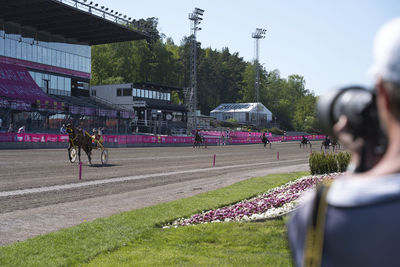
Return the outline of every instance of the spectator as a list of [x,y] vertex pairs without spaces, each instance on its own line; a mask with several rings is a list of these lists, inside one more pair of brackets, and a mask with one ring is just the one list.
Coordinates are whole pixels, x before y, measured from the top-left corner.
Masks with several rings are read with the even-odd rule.
[[[400,161],[400,144],[399,140],[400,132],[400,18],[396,18],[385,25],[376,36],[374,49],[375,63],[372,70],[375,78],[375,88],[379,118],[388,140],[388,147],[382,159],[367,172],[356,174],[348,174],[343,178],[335,180],[332,185],[317,193],[310,194],[304,204],[294,211],[288,224],[289,240],[296,266],[399,266],[398,249],[400,242],[400,234],[398,230],[400,223]],[[349,133],[346,129],[346,118],[342,119],[333,127],[340,140],[343,144],[351,145],[354,140],[346,141]],[[358,153],[347,146],[354,154]]]
[[66,134],[66,128],[65,124],[62,124],[61,128],[60,129],[60,134]]
[[17,133],[25,133],[25,126],[24,125],[22,126],[18,129]]
[[10,123],[8,130],[9,133],[13,133],[14,132],[14,128],[13,123]]

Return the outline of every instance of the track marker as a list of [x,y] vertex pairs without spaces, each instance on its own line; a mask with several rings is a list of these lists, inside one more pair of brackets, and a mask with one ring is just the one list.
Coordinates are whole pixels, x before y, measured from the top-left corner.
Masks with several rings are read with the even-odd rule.
[[279,151],[277,151],[277,160],[279,160]]
[[215,167],[216,158],[216,154],[214,154],[213,159],[213,167]]

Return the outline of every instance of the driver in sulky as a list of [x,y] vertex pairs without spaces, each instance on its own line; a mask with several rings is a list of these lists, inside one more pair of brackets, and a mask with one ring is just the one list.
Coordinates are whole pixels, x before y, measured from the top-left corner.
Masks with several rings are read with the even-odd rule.
[[92,145],[93,147],[97,147],[98,143],[97,144],[96,140],[102,144],[103,142],[103,138],[100,131],[97,129],[95,128],[91,131],[93,132],[92,139]]

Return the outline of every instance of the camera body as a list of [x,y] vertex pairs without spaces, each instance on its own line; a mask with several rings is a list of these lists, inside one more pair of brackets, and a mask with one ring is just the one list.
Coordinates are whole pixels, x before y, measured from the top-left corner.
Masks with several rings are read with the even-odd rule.
[[345,130],[352,135],[354,140],[361,138],[363,142],[363,147],[358,152],[361,156],[361,161],[360,166],[357,166],[356,171],[360,172],[365,171],[373,167],[379,160],[386,150],[386,138],[380,126],[379,118],[376,103],[376,97],[374,91],[358,86],[351,86],[338,89],[320,98],[317,103],[317,115],[322,129],[329,135],[334,135],[333,126],[339,119],[343,115],[347,117],[348,123]]

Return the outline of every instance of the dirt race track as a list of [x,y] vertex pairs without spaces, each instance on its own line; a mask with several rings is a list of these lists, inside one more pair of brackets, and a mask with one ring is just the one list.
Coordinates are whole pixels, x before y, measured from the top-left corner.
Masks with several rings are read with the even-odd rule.
[[[70,163],[65,149],[0,150],[0,242],[1,246],[42,234],[114,214],[120,212],[144,207],[193,195],[229,185],[251,177],[277,173],[308,170],[308,159],[310,148],[301,149],[298,142],[274,143],[271,149],[258,145],[212,146],[207,148],[177,147],[117,148],[110,148],[108,166],[102,166],[100,162],[100,151],[93,151],[93,165],[89,166],[86,155],[82,153],[82,179],[79,181],[79,165]],[[313,149],[318,151],[320,142],[314,142]],[[214,154],[216,159],[213,167]],[[277,156],[279,151],[279,161]]]

